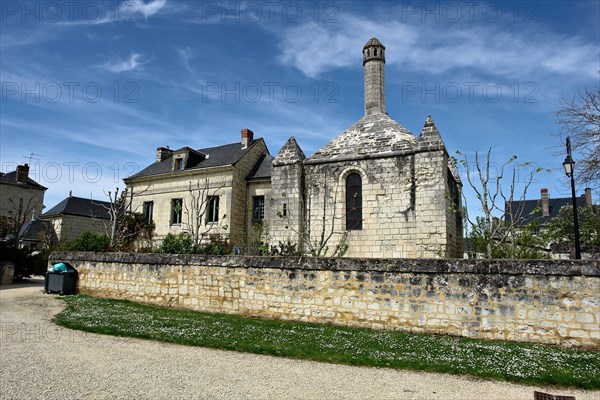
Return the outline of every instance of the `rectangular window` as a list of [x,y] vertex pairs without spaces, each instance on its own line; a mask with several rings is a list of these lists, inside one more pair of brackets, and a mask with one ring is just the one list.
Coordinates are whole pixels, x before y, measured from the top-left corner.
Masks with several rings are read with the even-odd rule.
[[219,196],[209,196],[208,198],[206,223],[209,224],[213,223],[217,223],[219,219]]
[[183,158],[177,158],[179,159],[175,159],[175,164],[174,169],[177,170],[183,170],[184,168],[184,162]]
[[178,198],[180,199],[172,199],[171,202],[171,224],[181,224],[182,218],[182,209],[183,203],[182,199]]
[[152,223],[153,219],[153,207],[154,205],[152,201],[148,201],[150,202],[144,202],[143,207],[143,212],[145,219],[148,223]]
[[265,196],[253,196],[252,209],[252,222],[262,224],[264,219],[265,205]]

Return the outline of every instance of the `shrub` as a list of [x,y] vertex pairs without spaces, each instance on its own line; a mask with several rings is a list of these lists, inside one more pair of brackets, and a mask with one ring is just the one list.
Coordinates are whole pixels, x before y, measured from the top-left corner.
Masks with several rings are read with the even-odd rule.
[[34,275],[43,275],[47,269],[48,257],[49,251],[37,252],[31,254],[28,250],[18,248],[12,242],[4,242],[0,242],[0,261],[9,261],[13,263],[15,267],[14,276],[15,281]]
[[175,235],[170,233],[166,235],[161,244],[157,250],[158,253],[183,254],[187,254],[194,253],[194,249],[192,236],[185,232]]
[[209,243],[202,245],[198,252],[203,254],[216,255],[227,255],[232,253],[232,247],[226,238],[222,237],[220,234],[214,234],[209,236]]
[[270,254],[274,256],[295,256],[299,255],[297,248],[297,244],[293,243],[289,240],[285,243],[279,240],[278,246],[271,246]]
[[103,234],[99,234],[88,232],[84,232],[81,236],[70,242],[63,242],[59,245],[59,249],[71,251],[83,251],[100,252],[104,252],[108,251],[110,244],[110,239],[107,235]]

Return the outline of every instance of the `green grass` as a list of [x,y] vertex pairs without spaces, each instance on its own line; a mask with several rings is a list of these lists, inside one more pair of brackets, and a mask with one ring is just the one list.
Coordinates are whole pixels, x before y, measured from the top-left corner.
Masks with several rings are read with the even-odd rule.
[[67,308],[54,318],[55,323],[69,328],[105,334],[150,339],[181,344],[344,364],[417,370],[470,375],[479,377],[533,384],[568,386],[589,389],[600,389],[600,352],[575,350],[542,345],[480,340],[434,335],[384,331],[306,323],[257,319],[225,314],[212,314],[186,310],[149,306],[128,301],[104,299],[86,296],[66,296]]

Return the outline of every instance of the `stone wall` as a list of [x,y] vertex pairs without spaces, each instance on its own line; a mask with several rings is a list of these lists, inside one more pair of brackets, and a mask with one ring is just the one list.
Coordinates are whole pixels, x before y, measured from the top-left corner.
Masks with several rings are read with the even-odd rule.
[[305,165],[306,181],[307,230],[313,242],[320,240],[325,222],[325,237],[333,232],[328,244],[330,255],[346,230],[345,222],[346,208],[345,180],[350,173],[358,173],[362,179],[362,229],[348,231],[347,242],[349,246],[346,256],[351,257],[412,258],[435,258],[456,257],[462,255],[462,248],[458,248],[456,237],[463,235],[454,223],[456,217],[449,209],[450,204],[446,196],[447,158],[441,150],[393,157]]
[[81,236],[84,232],[89,232],[99,234],[110,234],[110,230],[111,224],[110,220],[100,219],[74,215],[59,215],[43,219],[45,219],[52,223],[58,239],[62,241],[71,241],[76,239]]
[[349,259],[333,259],[258,257],[225,257],[190,255],[167,255],[128,253],[51,253],[50,262],[63,261],[71,263],[79,272],[78,288],[80,293],[211,312],[235,313],[243,315],[385,329],[436,333],[481,338],[535,342],[582,347],[600,348],[600,261],[433,260]]
[[20,206],[23,213],[28,212],[24,219],[31,220],[34,210],[36,217],[39,217],[42,213],[44,193],[45,189],[34,188],[16,183],[10,183],[0,182],[0,189],[1,194],[0,199],[0,215],[11,214],[13,217],[19,214]]
[[260,140],[253,143],[241,159],[235,165],[232,181],[232,187],[231,208],[229,216],[230,243],[242,243],[245,241],[242,232],[247,232],[249,227],[246,224],[247,214],[249,210],[247,207],[248,202],[247,183],[246,177],[248,176],[259,160],[262,154],[269,153],[263,140]]

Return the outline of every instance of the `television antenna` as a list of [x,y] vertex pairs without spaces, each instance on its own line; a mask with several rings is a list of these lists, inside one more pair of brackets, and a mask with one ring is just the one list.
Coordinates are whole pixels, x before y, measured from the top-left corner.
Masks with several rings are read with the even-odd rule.
[[34,160],[39,160],[39,157],[42,157],[43,155],[31,152],[29,156],[23,156],[23,158],[28,159],[28,164],[31,164],[31,161]]

